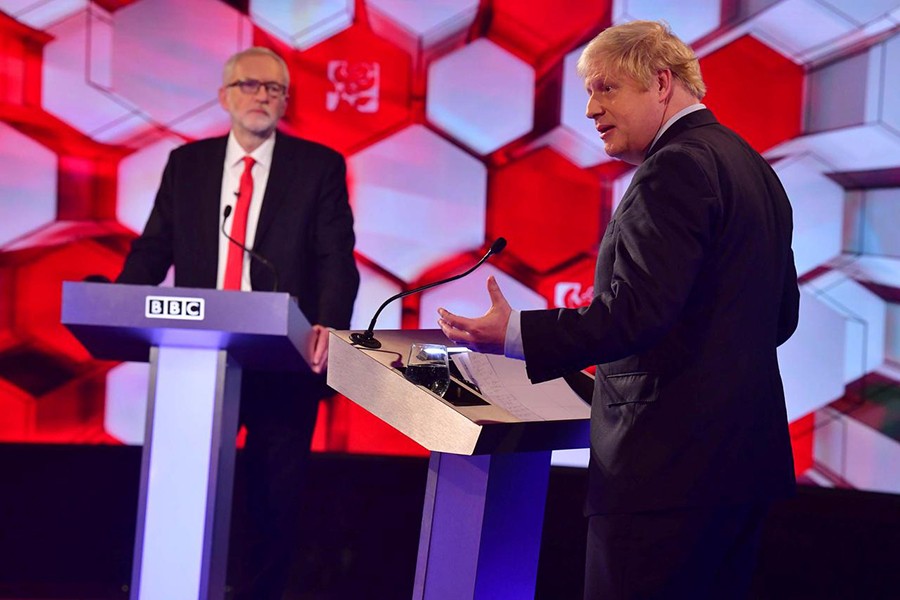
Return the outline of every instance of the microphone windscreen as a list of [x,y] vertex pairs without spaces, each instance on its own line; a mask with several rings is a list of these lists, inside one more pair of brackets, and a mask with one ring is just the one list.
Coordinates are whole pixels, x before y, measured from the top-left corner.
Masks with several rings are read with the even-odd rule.
[[230,205],[226,205],[223,215],[223,219],[227,219],[230,215],[232,211],[232,206]]
[[507,243],[506,238],[501,237],[494,241],[490,249],[491,254],[498,254],[506,247]]

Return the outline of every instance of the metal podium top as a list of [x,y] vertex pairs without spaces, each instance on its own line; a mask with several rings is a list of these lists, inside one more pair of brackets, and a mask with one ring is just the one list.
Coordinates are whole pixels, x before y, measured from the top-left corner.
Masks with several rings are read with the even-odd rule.
[[147,362],[151,345],[225,349],[241,366],[259,370],[302,370],[308,368],[307,342],[311,326],[287,293],[230,291],[188,288],[169,288],[105,283],[63,282],[61,321],[95,357],[101,359]]
[[[328,384],[333,388],[407,436],[431,451],[466,455],[582,448],[589,447],[589,419],[523,421],[498,406],[493,405],[472,389],[466,392],[476,401],[467,405],[456,404],[406,380],[398,367],[402,367],[412,342],[451,344],[440,330],[379,330],[376,335],[383,347],[374,351],[351,344],[349,331],[332,331],[329,343]],[[450,387],[459,385],[455,380]]]

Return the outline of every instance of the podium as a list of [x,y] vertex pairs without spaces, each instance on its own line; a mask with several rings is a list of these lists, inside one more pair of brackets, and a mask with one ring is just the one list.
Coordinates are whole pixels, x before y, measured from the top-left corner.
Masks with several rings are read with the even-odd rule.
[[177,600],[223,598],[227,557],[242,368],[279,371],[308,370],[307,342],[311,327],[287,293],[245,292],[96,283],[64,282],[62,298],[62,322],[97,359],[150,362],[151,367],[131,592],[132,600]]
[[[442,397],[405,379],[401,370],[412,342],[450,344],[440,330],[377,331],[382,347],[374,350],[353,346],[347,331],[331,331],[329,342],[328,385],[429,450],[430,457],[413,595],[414,600],[480,600],[534,597],[542,528],[552,450],[589,447],[589,418],[534,421],[524,421],[485,399],[480,393],[453,377],[448,392]],[[582,373],[583,381],[574,383],[585,400],[593,379]]]

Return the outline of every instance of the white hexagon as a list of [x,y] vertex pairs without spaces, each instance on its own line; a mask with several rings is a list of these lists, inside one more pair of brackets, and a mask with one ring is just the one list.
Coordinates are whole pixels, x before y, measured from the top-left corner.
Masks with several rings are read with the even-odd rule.
[[443,258],[481,246],[484,241],[486,191],[486,172],[483,164],[421,125],[413,125],[351,157],[349,163],[351,173],[353,206],[357,239],[357,250],[405,281],[413,280],[424,270]]
[[717,29],[721,23],[721,0],[694,0],[690,5],[690,10],[686,10],[685,5],[671,0],[614,0],[612,11],[614,25],[634,20],[663,20],[667,22],[678,37],[689,44]]
[[[887,309],[885,354],[888,364],[900,365],[900,304],[888,304]],[[900,374],[894,378],[900,380]]]
[[119,167],[117,198],[117,220],[137,233],[142,231],[152,209],[156,192],[159,187],[162,174],[170,152],[181,144],[182,140],[173,136],[166,136],[158,141],[132,154],[121,161]]
[[494,275],[504,295],[514,309],[521,310],[546,309],[548,305],[546,298],[535,292],[518,281],[490,264],[486,264],[470,275],[459,280],[428,290],[422,294],[419,315],[420,319],[419,327],[423,329],[437,329],[437,308],[442,307],[460,316],[471,317],[482,316],[490,307],[490,300],[486,286],[486,280],[490,275]]
[[819,290],[818,298],[846,319],[844,375],[844,382],[849,383],[878,368],[884,362],[886,333],[887,305],[885,301],[858,283],[839,271],[831,271],[809,282],[809,288]]
[[422,2],[418,0],[368,0],[367,4],[370,23],[374,32],[407,51],[412,56],[418,59],[421,52],[426,52],[451,38],[465,34],[477,15],[479,0],[443,0],[439,2]]
[[[895,35],[880,46],[883,50],[883,58],[880,65],[883,70],[883,83],[877,91],[875,80],[866,87],[880,99],[880,120],[892,129],[895,133],[900,131],[900,109],[897,105],[896,99],[900,93],[900,35]],[[877,54],[877,51],[873,48],[869,54]]]
[[0,10],[8,14],[17,20],[33,28],[41,30],[74,14],[85,9],[89,4],[87,0],[0,0]]
[[900,136],[892,130],[879,124],[850,127],[800,137],[783,143],[767,151],[765,155],[770,158],[795,154],[810,153],[820,157],[830,165],[832,171],[852,171],[886,169],[896,167],[900,156]]
[[[866,101],[868,96],[872,100],[872,94],[866,84],[871,67],[880,61],[870,61],[870,53],[860,53],[811,71],[807,77],[806,116],[805,131],[809,133],[819,132],[857,125],[871,119],[875,115],[869,114],[875,107]],[[835,89],[840,89],[842,93],[836,94]]]
[[869,282],[883,286],[900,289],[900,258],[872,256],[853,256],[849,261],[839,267],[843,273],[857,281],[864,282]]
[[[806,133],[815,133],[867,124],[886,124],[895,133],[900,130],[900,109],[893,100],[900,90],[900,35],[896,35],[886,41],[873,46],[864,52],[851,54],[845,58],[812,70],[808,76],[808,90],[806,102]],[[842,93],[834,93],[838,88]]]
[[45,109],[87,135],[104,142],[115,142],[131,135],[148,124],[150,118],[137,107],[112,92],[109,79],[112,30],[109,16],[97,7],[77,13],[55,24],[46,31],[55,37],[44,49],[42,66],[43,70],[42,103]]
[[900,460],[900,446],[895,439],[854,418],[858,411],[849,416],[830,407],[817,413],[814,441],[814,457],[817,463],[821,464],[856,488],[894,494],[900,493],[900,472],[896,466]]
[[859,225],[860,241],[859,250],[865,254],[900,257],[900,235],[898,235],[898,226],[900,226],[900,188],[868,189],[863,194],[862,208],[859,218]]
[[487,154],[529,132],[533,125],[535,71],[527,64],[483,37],[432,63],[429,67],[426,114],[430,121],[478,153]]
[[794,229],[792,246],[798,274],[802,274],[841,254],[843,237],[844,199],[843,188],[823,174],[832,170],[829,166],[812,156],[802,155],[783,160],[775,165],[775,169],[787,193],[793,208]]
[[111,369],[106,375],[106,396],[104,420],[104,429],[108,433],[127,445],[140,445],[144,442],[150,368],[148,363],[125,362]]
[[[189,3],[178,0],[154,0],[130,4],[115,12],[112,51],[112,83],[117,93],[137,105],[154,119],[185,135],[198,136],[221,130],[228,122],[227,115],[218,107],[217,92],[222,83],[222,68],[228,57],[248,45],[251,32],[245,18],[239,12],[216,0],[195,0]],[[165,24],[157,27],[148,27],[148,23]]]
[[844,377],[846,326],[845,317],[819,298],[815,290],[802,286],[801,291],[801,307],[798,328],[791,338],[778,348],[778,360],[784,386],[788,420],[792,422],[820,408],[841,397],[844,392]]
[[832,7],[838,12],[854,20],[857,24],[862,25],[889,14],[891,10],[897,10],[897,0],[867,0],[863,3],[858,0],[819,0],[823,3]]
[[249,6],[250,15],[256,24],[276,37],[302,51],[352,26],[355,9],[354,0],[251,0]]
[[614,181],[612,187],[612,212],[614,214],[618,207],[632,181],[637,169],[629,169]]
[[753,33],[771,47],[777,50],[782,54],[802,63],[806,54],[855,30],[855,24],[837,11],[815,0],[784,0],[774,4],[754,17],[752,29]]
[[57,212],[57,156],[50,150],[0,121],[0,196],[3,208],[3,217],[0,221],[0,247],[21,236],[54,220]]
[[[398,284],[377,270],[361,263],[357,264],[360,274],[360,282],[359,291],[354,306],[351,322],[351,329],[358,330],[366,330],[381,304],[389,298],[402,291]],[[379,316],[375,328],[380,329],[401,329],[402,300],[397,300],[385,307]]]

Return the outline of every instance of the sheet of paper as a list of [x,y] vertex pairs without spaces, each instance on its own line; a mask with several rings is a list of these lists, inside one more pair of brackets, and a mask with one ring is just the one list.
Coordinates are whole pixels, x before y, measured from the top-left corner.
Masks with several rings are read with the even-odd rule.
[[562,378],[532,385],[526,374],[524,361],[499,356],[469,352],[453,353],[452,359],[465,377],[471,379],[481,390],[484,397],[491,403],[502,408],[523,421],[581,419],[590,417],[590,406],[581,399]]

